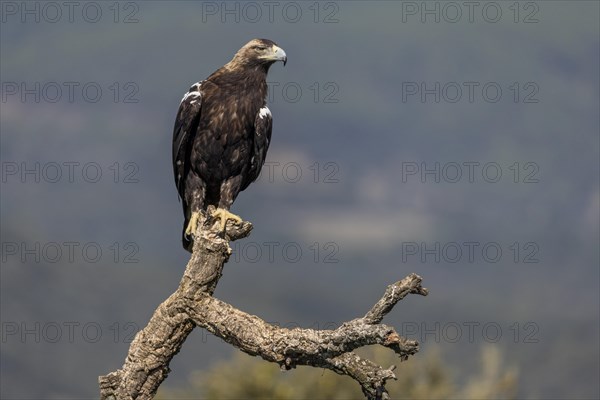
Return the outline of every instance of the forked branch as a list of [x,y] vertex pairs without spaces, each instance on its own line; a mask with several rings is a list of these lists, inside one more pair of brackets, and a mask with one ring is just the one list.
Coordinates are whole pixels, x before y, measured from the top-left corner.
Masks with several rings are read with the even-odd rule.
[[421,286],[421,278],[414,273],[389,286],[380,300],[362,317],[344,323],[335,330],[287,329],[269,324],[256,316],[248,314],[212,296],[231,252],[229,242],[248,236],[252,228],[252,224],[245,222],[234,224],[229,220],[225,234],[220,233],[215,223],[208,217],[203,217],[199,223],[192,255],[177,290],[157,308],[146,327],[138,333],[132,342],[124,364],[120,370],[99,377],[101,400],[151,399],[170,371],[169,364],[174,355],[178,353],[190,332],[197,326],[203,328],[246,353],[280,365],[284,369],[291,369],[298,365],[306,365],[329,369],[339,374],[350,376],[359,383],[366,397],[370,399],[385,399],[389,397],[384,385],[388,379],[396,379],[392,367],[385,369],[354,354],[353,350],[363,346],[375,344],[391,348],[403,361],[420,350],[417,342],[403,338],[391,327],[381,324],[382,319],[402,299],[409,293],[427,295],[427,290]]

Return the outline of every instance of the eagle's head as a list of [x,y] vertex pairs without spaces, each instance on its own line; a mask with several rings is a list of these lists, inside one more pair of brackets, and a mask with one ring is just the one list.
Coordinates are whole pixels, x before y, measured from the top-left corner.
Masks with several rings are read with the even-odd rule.
[[277,61],[282,61],[285,66],[287,59],[285,51],[272,41],[267,39],[253,39],[241,48],[235,55],[231,62],[235,66],[256,67],[261,66],[268,70],[271,65]]

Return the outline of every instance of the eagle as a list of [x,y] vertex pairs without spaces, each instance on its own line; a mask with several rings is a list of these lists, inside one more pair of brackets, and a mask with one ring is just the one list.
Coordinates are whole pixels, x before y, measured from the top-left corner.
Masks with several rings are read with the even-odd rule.
[[193,238],[200,213],[205,213],[210,205],[216,207],[210,216],[220,219],[220,227],[223,232],[228,220],[240,222],[242,218],[228,211],[238,195],[258,178],[270,143],[272,130],[272,115],[266,103],[268,90],[266,79],[270,66],[278,61],[287,62],[287,54],[275,42],[265,39],[254,39],[247,43],[234,55],[233,59],[204,80],[193,84],[181,100],[174,124],[172,147],[172,159],[175,182],[184,213],[182,236],[183,248],[192,252]]

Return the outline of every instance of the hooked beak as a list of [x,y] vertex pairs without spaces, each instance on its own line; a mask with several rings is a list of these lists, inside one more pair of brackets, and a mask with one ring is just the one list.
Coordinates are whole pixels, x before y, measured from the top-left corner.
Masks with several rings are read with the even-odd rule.
[[282,61],[284,65],[285,66],[287,62],[287,56],[284,50],[278,46],[274,45],[271,49],[271,52],[266,58],[273,61]]

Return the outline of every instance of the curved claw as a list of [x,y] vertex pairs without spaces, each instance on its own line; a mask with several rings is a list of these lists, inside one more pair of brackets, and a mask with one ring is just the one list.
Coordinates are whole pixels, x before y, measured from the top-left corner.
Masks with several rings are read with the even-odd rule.
[[200,217],[200,212],[196,211],[191,213],[192,214],[187,226],[185,232],[186,237],[190,238],[195,234],[197,227],[198,221]]
[[226,224],[228,220],[233,220],[237,223],[241,223],[243,220],[239,216],[232,213],[225,209],[221,208],[217,208],[212,214],[213,219],[214,218],[219,218],[220,220],[220,229],[221,231],[225,231]]

